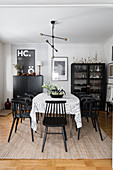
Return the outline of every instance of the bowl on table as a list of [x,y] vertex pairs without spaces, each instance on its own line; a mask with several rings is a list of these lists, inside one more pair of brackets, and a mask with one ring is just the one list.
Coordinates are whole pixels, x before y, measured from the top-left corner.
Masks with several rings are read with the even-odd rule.
[[64,94],[62,93],[52,93],[49,95],[53,98],[62,98]]

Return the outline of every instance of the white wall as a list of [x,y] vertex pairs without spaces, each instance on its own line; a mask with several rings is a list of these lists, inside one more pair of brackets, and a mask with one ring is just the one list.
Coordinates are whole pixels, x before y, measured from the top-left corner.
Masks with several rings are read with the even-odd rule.
[[4,99],[3,95],[4,91],[3,84],[3,73],[4,75],[3,66],[4,63],[3,58],[3,45],[4,44],[0,43],[0,109],[2,109],[4,104],[4,100],[2,99]]
[[110,63],[112,60],[112,51],[113,41],[113,37],[110,37],[112,38],[108,40],[104,45],[104,59],[106,63]]
[[51,48],[48,49],[48,55],[49,67],[48,65],[49,70],[49,74],[48,81],[51,81],[52,85],[53,83],[57,85],[58,85],[59,88],[64,88],[66,92],[70,92],[71,90],[71,63],[73,63],[73,58],[74,56],[76,61],[76,59],[80,60],[81,58],[86,59],[88,59],[89,55],[92,59],[94,58],[96,53],[97,53],[98,63],[99,61],[104,62],[103,56],[104,54],[104,48],[103,44],[68,44],[62,43],[64,44],[56,44],[55,46],[57,50],[58,48],[58,53],[55,53],[55,56],[68,57],[68,81],[52,81],[51,78],[51,56],[52,56],[51,52]]
[[9,44],[4,44],[3,47],[4,61],[4,103],[7,99],[7,98],[11,99],[12,97],[12,83],[11,68],[11,45]]
[[[110,38],[112,39],[110,39],[105,43],[104,48],[104,58],[106,65],[107,68],[107,64],[111,62],[113,62],[112,59],[112,51],[113,41],[113,37]],[[112,83],[113,85],[113,79],[108,79],[108,83]]]
[[97,53],[98,61],[104,62],[103,54],[104,50],[104,45],[100,44],[56,44],[56,48],[57,48],[59,52],[54,56],[64,56],[68,57],[68,81],[52,81],[51,78],[51,60],[52,55],[51,52],[51,48],[46,44],[6,44],[3,46],[4,52],[4,64],[5,62],[4,69],[4,100],[5,102],[7,98],[11,98],[10,99],[13,97],[13,75],[17,74],[16,71],[16,70],[12,65],[17,63],[17,49],[35,49],[35,69],[36,75],[38,72],[38,67],[36,66],[38,60],[43,62],[43,66],[41,68],[41,73],[44,77],[44,82],[49,82],[49,80],[52,84],[56,84],[59,88],[64,88],[66,92],[70,92],[71,90],[71,63],[73,63],[73,57],[78,58],[78,60],[82,58],[86,59],[90,56],[93,60],[93,56],[94,58],[96,51]]

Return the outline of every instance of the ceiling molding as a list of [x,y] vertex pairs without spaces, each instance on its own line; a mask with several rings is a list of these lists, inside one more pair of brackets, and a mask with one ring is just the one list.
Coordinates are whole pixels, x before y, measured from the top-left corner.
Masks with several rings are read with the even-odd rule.
[[21,4],[23,3],[19,4],[7,4],[9,3],[6,4],[0,3],[0,7],[10,8],[14,7],[23,8],[21,7],[28,8],[36,8],[41,7],[46,8],[55,7],[55,8],[59,7],[63,7],[64,8],[65,7],[67,8],[72,7],[70,8],[75,7],[102,7],[113,8],[113,3],[108,4],[104,3],[106,4],[73,4],[75,3],[71,4]]

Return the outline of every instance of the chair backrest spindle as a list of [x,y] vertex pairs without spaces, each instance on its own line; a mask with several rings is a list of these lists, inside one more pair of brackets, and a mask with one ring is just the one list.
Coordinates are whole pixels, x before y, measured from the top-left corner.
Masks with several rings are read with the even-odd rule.
[[58,100],[54,101],[46,101],[45,118],[46,117],[66,117],[66,110],[65,105],[66,101],[60,100],[62,101],[56,101]]

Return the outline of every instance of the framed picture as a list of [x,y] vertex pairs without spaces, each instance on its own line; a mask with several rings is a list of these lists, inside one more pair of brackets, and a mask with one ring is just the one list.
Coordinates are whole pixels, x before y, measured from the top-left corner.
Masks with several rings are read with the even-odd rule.
[[68,58],[66,57],[55,57],[52,61],[52,80],[63,81],[61,80],[66,81],[67,79],[68,70],[67,72],[68,61]]
[[21,66],[24,73],[29,73],[32,72],[30,71],[35,72],[35,50],[33,49],[17,49],[17,65],[20,65]]
[[109,78],[113,79],[113,62],[112,62],[108,64],[108,78]]
[[108,84],[107,87],[106,100],[107,101],[111,101],[112,103],[113,99],[113,85],[112,84]]

